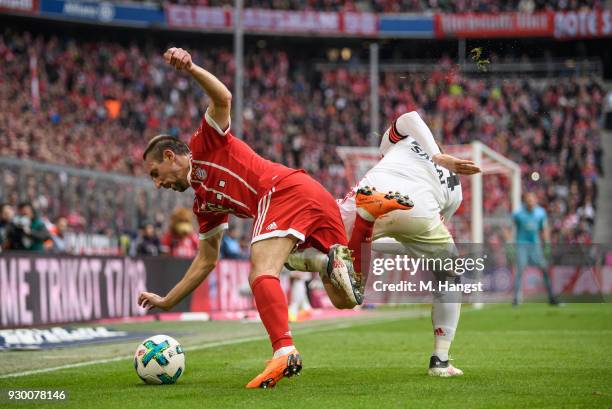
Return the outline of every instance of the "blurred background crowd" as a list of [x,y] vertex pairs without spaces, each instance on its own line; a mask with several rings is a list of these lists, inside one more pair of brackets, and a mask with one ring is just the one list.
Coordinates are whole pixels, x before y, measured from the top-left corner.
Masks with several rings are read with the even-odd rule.
[[[53,34],[7,27],[0,32],[0,135],[0,200],[3,204],[0,237],[2,248],[60,251],[70,251],[62,237],[66,234],[92,233],[117,240],[122,252],[129,254],[160,254],[193,255],[198,242],[185,210],[190,208],[191,195],[154,191],[142,178],[141,154],[148,138],[163,132],[187,140],[200,121],[207,100],[186,75],[169,70],[160,57],[168,42],[153,39],[134,42],[95,39],[68,32]],[[397,115],[417,109],[443,145],[465,144],[477,139],[521,165],[525,190],[535,191],[549,214],[554,242],[590,242],[595,213],[596,181],[601,172],[600,120],[605,91],[598,76],[570,74],[546,79],[521,76],[467,75],[446,55],[424,72],[382,71],[379,81],[380,109],[383,130]],[[336,146],[370,146],[369,76],[358,46],[318,57],[290,44],[268,44],[261,39],[245,52],[243,139],[264,157],[307,170],[338,199],[349,189],[343,164],[335,151]],[[327,1],[247,0],[247,6],[286,8],[363,9],[388,12],[417,7],[456,11],[490,9],[500,2],[478,1]],[[204,45],[187,44],[195,59],[233,89],[234,63],[230,45],[211,40]],[[492,214],[509,212],[509,179],[485,178],[485,212]],[[248,228],[238,223],[223,242],[225,257],[244,258],[248,247]],[[534,9],[596,7],[599,1],[520,1],[507,2],[510,9],[529,2]],[[35,98],[30,91],[33,77],[37,79],[40,92]],[[217,6],[220,1],[178,1]],[[492,63],[509,57],[490,55]],[[88,171],[106,172],[108,179]],[[468,202],[470,190],[463,189]],[[16,157],[19,163],[5,161]]]
[[[599,0],[514,0],[506,1],[484,0],[368,0],[244,0],[245,7],[256,8],[288,10],[346,11],[399,13],[433,11],[452,12],[456,13],[463,12],[485,12],[516,11],[529,12],[545,10],[578,10],[585,8],[601,7],[603,2]],[[231,7],[233,2],[229,0],[173,0],[172,3],[191,5],[198,5],[216,7]]]

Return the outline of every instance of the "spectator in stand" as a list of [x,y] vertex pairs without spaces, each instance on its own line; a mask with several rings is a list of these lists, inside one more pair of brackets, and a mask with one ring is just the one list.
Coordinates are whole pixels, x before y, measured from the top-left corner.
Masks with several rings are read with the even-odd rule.
[[[438,11],[455,13],[470,12],[487,12],[491,13],[503,11],[515,11],[519,10],[526,12],[549,10],[577,10],[585,8],[590,9],[603,6],[603,0],[511,0],[507,1],[491,0],[245,0],[244,4],[245,8],[259,8],[281,10],[299,10],[336,12],[343,11],[357,11],[385,13],[409,13],[431,11]],[[233,0],[171,0],[170,3],[186,5],[195,5],[213,7],[233,7]]]
[[68,223],[66,217],[59,217],[55,223],[49,227],[49,231],[51,236],[51,242],[50,251],[56,253],[68,253],[69,251],[68,245],[65,236],[68,229]]
[[220,252],[221,258],[228,259],[246,259],[247,257],[242,248],[240,242],[240,231],[233,226],[228,232],[223,235],[221,245]]
[[134,257],[137,256],[157,256],[161,254],[161,245],[160,240],[156,233],[154,225],[152,223],[148,223],[139,230],[139,235],[133,243],[132,243],[130,251],[130,256]]
[[[186,138],[199,118],[199,93],[162,64],[154,44],[134,45],[97,41],[84,41],[71,37],[45,37],[6,29],[0,33],[0,57],[6,63],[0,73],[0,155],[139,176],[143,174],[140,159],[145,141],[140,135],[166,133]],[[418,110],[444,145],[466,144],[476,139],[521,164],[526,188],[535,192],[547,204],[553,240],[589,242],[593,215],[597,197],[596,182],[600,169],[599,120],[605,95],[599,79],[568,77],[546,80],[498,78],[494,76],[474,79],[463,76],[450,59],[444,59],[428,74],[383,72],[380,77],[381,115],[383,125],[405,111]],[[338,198],[348,189],[344,168],[334,149],[337,145],[367,146],[370,126],[368,112],[369,79],[366,71],[335,67],[316,70],[312,61],[289,49],[250,49],[245,56],[244,140],[264,157],[307,170]],[[132,186],[114,185],[93,178],[32,173],[2,169],[4,189],[0,189],[0,200],[15,204],[23,199],[38,203],[42,195],[49,204],[49,216],[69,215],[69,222],[77,217],[81,225],[75,229],[98,233],[113,229],[116,234],[135,221],[153,220],[151,201],[173,208],[186,205]],[[286,8],[331,7],[367,3],[383,12],[410,5],[415,2],[373,0],[368,2],[256,0],[249,4]],[[491,214],[510,211],[506,197],[511,182],[505,177],[486,177],[484,210]],[[233,60],[231,50],[221,47],[193,53],[231,87]],[[502,3],[486,0],[453,2],[428,0],[425,4],[444,9],[485,9]],[[22,90],[31,89],[31,75],[27,68],[31,57],[38,59],[41,107],[35,110],[29,93]],[[586,2],[559,2],[534,0],[536,10],[548,7],[574,8]],[[136,213],[123,208],[127,197],[139,202]],[[55,136],[49,139],[47,129]]]
[[51,237],[44,223],[36,214],[30,202],[19,204],[17,214],[13,219],[12,226],[8,234],[8,248],[14,250],[25,250],[42,252],[44,249],[44,242],[50,239]]
[[14,211],[13,207],[6,203],[2,203],[0,211],[0,250],[7,248],[9,243],[8,238],[9,233],[13,230],[12,222],[14,217]]
[[170,218],[170,225],[167,232],[161,239],[162,249],[163,253],[174,257],[187,258],[194,258],[198,250],[199,241],[193,226],[193,215],[192,211],[186,208],[177,208],[172,214]]

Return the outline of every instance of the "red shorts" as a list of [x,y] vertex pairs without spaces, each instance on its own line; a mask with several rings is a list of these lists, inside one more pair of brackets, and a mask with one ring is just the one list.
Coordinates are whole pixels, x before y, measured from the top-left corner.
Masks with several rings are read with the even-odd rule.
[[253,224],[252,243],[269,238],[292,236],[297,238],[300,242],[300,247],[313,247],[326,253],[333,244],[347,244],[346,234],[337,203],[328,191],[320,184],[304,172],[297,172],[286,177],[279,182],[266,194],[259,200],[257,214]]

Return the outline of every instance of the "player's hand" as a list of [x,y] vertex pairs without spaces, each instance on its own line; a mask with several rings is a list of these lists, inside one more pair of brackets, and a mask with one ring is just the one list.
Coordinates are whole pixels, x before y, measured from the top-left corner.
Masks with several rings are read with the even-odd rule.
[[482,172],[481,170],[473,161],[469,160],[460,159],[448,154],[435,154],[432,159],[434,163],[447,169],[457,174],[464,175],[471,175]]
[[147,292],[143,292],[139,294],[138,304],[145,309],[150,310],[156,307],[162,310],[167,311],[172,307],[166,302],[165,298],[153,293]]
[[177,70],[181,70],[183,69],[188,70],[193,66],[192,59],[190,53],[185,50],[181,48],[172,47],[164,53],[163,57],[166,62]]

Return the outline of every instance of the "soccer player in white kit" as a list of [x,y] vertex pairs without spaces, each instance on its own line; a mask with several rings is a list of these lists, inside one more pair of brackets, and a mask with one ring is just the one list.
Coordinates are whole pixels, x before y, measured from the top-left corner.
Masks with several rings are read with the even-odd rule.
[[[462,202],[462,192],[458,174],[470,175],[481,171],[472,161],[459,159],[441,152],[430,130],[417,112],[410,112],[400,116],[384,134],[380,146],[381,159],[339,204],[347,235],[351,235],[357,209],[355,205],[355,191],[360,187],[368,186],[380,191],[393,191],[409,196],[415,206],[410,210],[393,211],[376,220],[373,234],[374,250],[385,252],[390,248],[385,244],[399,242],[404,247],[403,252],[416,257],[423,256],[438,257],[455,251],[453,238],[444,223],[450,219]],[[450,364],[448,354],[458,323],[461,304],[457,294],[433,291],[432,318],[434,338],[434,350],[430,359],[428,375],[445,377],[463,375],[462,371]],[[450,272],[436,275],[436,280],[459,280]],[[289,258],[290,263],[300,255],[295,255]],[[361,265],[370,265],[368,261]]]

